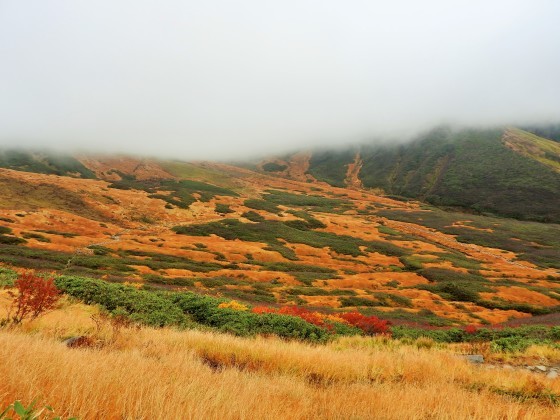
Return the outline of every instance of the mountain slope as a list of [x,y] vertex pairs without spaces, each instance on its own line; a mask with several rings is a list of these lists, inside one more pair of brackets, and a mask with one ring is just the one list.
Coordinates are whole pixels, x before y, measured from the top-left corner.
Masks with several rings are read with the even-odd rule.
[[503,138],[504,144],[516,152],[522,155],[535,160],[547,166],[557,172],[560,172],[560,143],[540,137],[525,131],[517,129],[510,129],[505,132]]
[[[373,145],[361,147],[359,151],[362,163],[359,178],[365,188],[381,188],[388,194],[419,199],[439,206],[456,207],[522,219],[560,223],[560,174],[557,170],[558,160],[558,148],[556,143],[522,131],[513,129],[476,130],[468,129],[455,131],[448,128],[438,128],[419,137],[412,142],[399,145]],[[316,178],[337,186],[344,186],[348,165],[355,160],[355,150],[317,152],[311,157],[308,172]]]
[[[5,193],[0,206],[0,263],[16,266],[98,277],[112,281],[127,282],[143,288],[186,290],[267,306],[299,305],[330,313],[358,309],[363,312],[395,321],[442,325],[504,321],[558,311],[560,303],[560,225],[453,213],[411,201],[397,201],[360,188],[354,181],[352,188],[337,188],[304,175],[300,181],[229,165],[213,163],[190,163],[131,158],[97,159],[91,156],[79,160],[105,180],[0,169],[0,182]],[[310,160],[303,155],[289,162],[291,173],[299,176]],[[354,180],[361,161],[353,158],[350,170],[343,174]],[[533,163],[508,148],[505,152]]]
[[96,175],[76,158],[69,155],[64,155],[47,152],[34,152],[10,149],[11,150],[0,150],[0,167],[5,168],[24,171],[47,174],[51,174],[94,179]]

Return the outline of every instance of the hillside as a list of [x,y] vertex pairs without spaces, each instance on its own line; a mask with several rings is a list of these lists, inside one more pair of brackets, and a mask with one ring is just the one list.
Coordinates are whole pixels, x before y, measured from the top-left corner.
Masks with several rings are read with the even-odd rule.
[[[415,201],[406,202],[385,197],[354,182],[351,188],[342,188],[315,181],[304,172],[313,167],[313,157],[298,155],[292,163],[269,165],[263,172],[222,164],[88,156],[49,159],[46,168],[36,162],[47,162],[42,155],[21,153],[18,166],[12,162],[0,171],[0,183],[4,194],[0,206],[0,262],[13,267],[24,267],[105,279],[110,282],[126,283],[145,290],[189,291],[276,310],[294,305],[327,315],[356,311],[400,323],[439,326],[498,323],[557,313],[560,305],[560,225],[444,211]],[[364,151],[359,160],[349,153],[351,178],[366,171],[372,161]],[[287,179],[271,169],[290,170],[301,179]],[[432,141],[439,145],[451,142],[449,135],[443,132]],[[493,144],[499,133],[491,133],[480,142]],[[504,147],[503,154],[533,162]],[[467,142],[475,141],[464,133]]]
[[[413,141],[402,144],[368,145],[346,150],[320,151],[311,154],[308,164],[307,173],[316,179],[340,187],[359,184],[367,188],[382,189],[386,194],[412,198],[442,207],[453,207],[485,214],[492,214],[521,219],[559,223],[560,219],[560,150],[558,143],[518,129],[469,129],[457,130],[441,127],[419,136]],[[355,180],[349,184],[348,177],[358,156],[360,168]],[[549,135],[555,139],[556,132],[553,126],[534,131]],[[276,161],[276,165],[290,165],[289,159],[284,161]],[[282,175],[290,175],[283,171],[276,171]]]

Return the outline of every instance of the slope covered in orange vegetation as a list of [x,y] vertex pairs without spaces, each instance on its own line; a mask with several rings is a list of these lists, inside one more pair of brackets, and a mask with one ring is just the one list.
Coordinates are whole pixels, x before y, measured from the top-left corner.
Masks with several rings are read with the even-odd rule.
[[[188,289],[258,304],[276,305],[297,304],[328,312],[356,309],[366,314],[375,314],[397,322],[416,322],[435,325],[495,323],[557,311],[560,300],[560,276],[553,262],[560,254],[560,246],[555,241],[560,235],[560,227],[444,212],[413,201],[399,201],[359,188],[358,183],[351,189],[333,187],[305,176],[305,157],[285,164],[290,177],[212,162],[188,163],[143,159],[80,157],[80,161],[99,178],[87,179],[0,169],[0,184],[4,192],[0,207],[0,261],[7,265],[102,277],[110,281],[125,281],[154,288]],[[521,232],[513,242],[513,232]],[[359,159],[354,162],[358,171]]]

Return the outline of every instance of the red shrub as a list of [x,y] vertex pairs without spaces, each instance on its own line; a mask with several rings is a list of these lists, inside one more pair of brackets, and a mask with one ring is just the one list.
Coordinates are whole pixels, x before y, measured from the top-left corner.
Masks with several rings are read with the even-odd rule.
[[470,335],[474,334],[478,332],[478,327],[474,325],[466,325],[464,329],[465,333],[469,334]]
[[[253,307],[252,312],[257,314],[270,313],[276,313],[286,315],[299,317],[309,323],[332,330],[334,329],[333,318],[318,312],[313,312],[304,308],[296,306],[286,306],[276,309],[264,306]],[[389,332],[389,322],[378,318],[374,316],[366,316],[356,312],[340,313],[335,315],[339,320],[334,319],[334,321],[341,322],[345,322],[362,330],[364,333],[372,335],[377,334],[384,334]]]
[[345,313],[339,314],[339,317],[343,319],[352,325],[362,330],[364,333],[372,335],[375,334],[384,334],[389,332],[389,325],[388,321],[380,319],[374,316],[366,316],[360,313],[356,312]]
[[34,319],[43,313],[53,308],[59,298],[59,291],[56,287],[52,278],[46,279],[36,276],[30,272],[26,272],[18,277],[15,283],[18,293],[14,297],[9,314],[9,320],[15,324],[21,323],[26,318]]
[[257,314],[270,313],[276,313],[277,311],[273,308],[268,307],[264,306],[257,306],[252,308],[252,312]]
[[312,324],[319,326],[324,326],[324,321],[322,316],[318,313],[309,311],[307,309],[295,306],[286,306],[279,309],[278,313],[286,315],[296,316]]

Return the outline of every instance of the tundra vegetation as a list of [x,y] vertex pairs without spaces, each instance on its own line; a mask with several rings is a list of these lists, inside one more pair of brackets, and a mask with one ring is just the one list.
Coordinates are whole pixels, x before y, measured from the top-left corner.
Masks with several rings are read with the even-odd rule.
[[[279,159],[276,166],[240,167],[222,164],[74,158],[54,159],[45,154],[7,154],[0,159],[0,179],[3,195],[0,205],[0,337],[0,413],[6,408],[6,416],[18,415],[17,410],[49,416],[92,418],[177,418],[187,410],[194,417],[275,417],[398,418],[434,416],[460,418],[552,418],[558,415],[559,387],[553,377],[559,364],[560,258],[560,225],[497,216],[462,208],[442,208],[395,196],[401,190],[374,191],[366,188],[334,186],[312,177],[315,165],[320,163],[326,181],[330,167],[328,155],[312,155],[310,161]],[[471,366],[461,355],[483,355],[485,364]],[[356,162],[353,152],[341,161]]]
[[[0,406],[5,408],[4,415],[40,414],[44,418],[167,418],[189,414],[215,417],[274,416],[299,418],[320,417],[371,417],[381,414],[390,419],[432,416],[462,418],[553,418],[559,414],[560,385],[543,374],[531,372],[524,366],[560,364],[560,328],[540,326],[490,328],[468,327],[430,330],[401,326],[388,326],[387,322],[352,311],[328,316],[297,307],[253,307],[234,301],[220,300],[190,293],[165,293],[139,290],[131,286],[115,285],[100,280],[59,275],[53,281],[63,294],[50,311],[0,330],[3,345],[0,349]],[[7,284],[0,294],[0,311],[9,308],[14,288]],[[53,279],[27,272],[19,275],[14,284],[26,279],[48,282]],[[476,353],[484,354],[486,364],[474,365],[461,356]],[[214,399],[217,388],[221,390],[219,400]],[[5,269],[3,274],[14,274]]]

